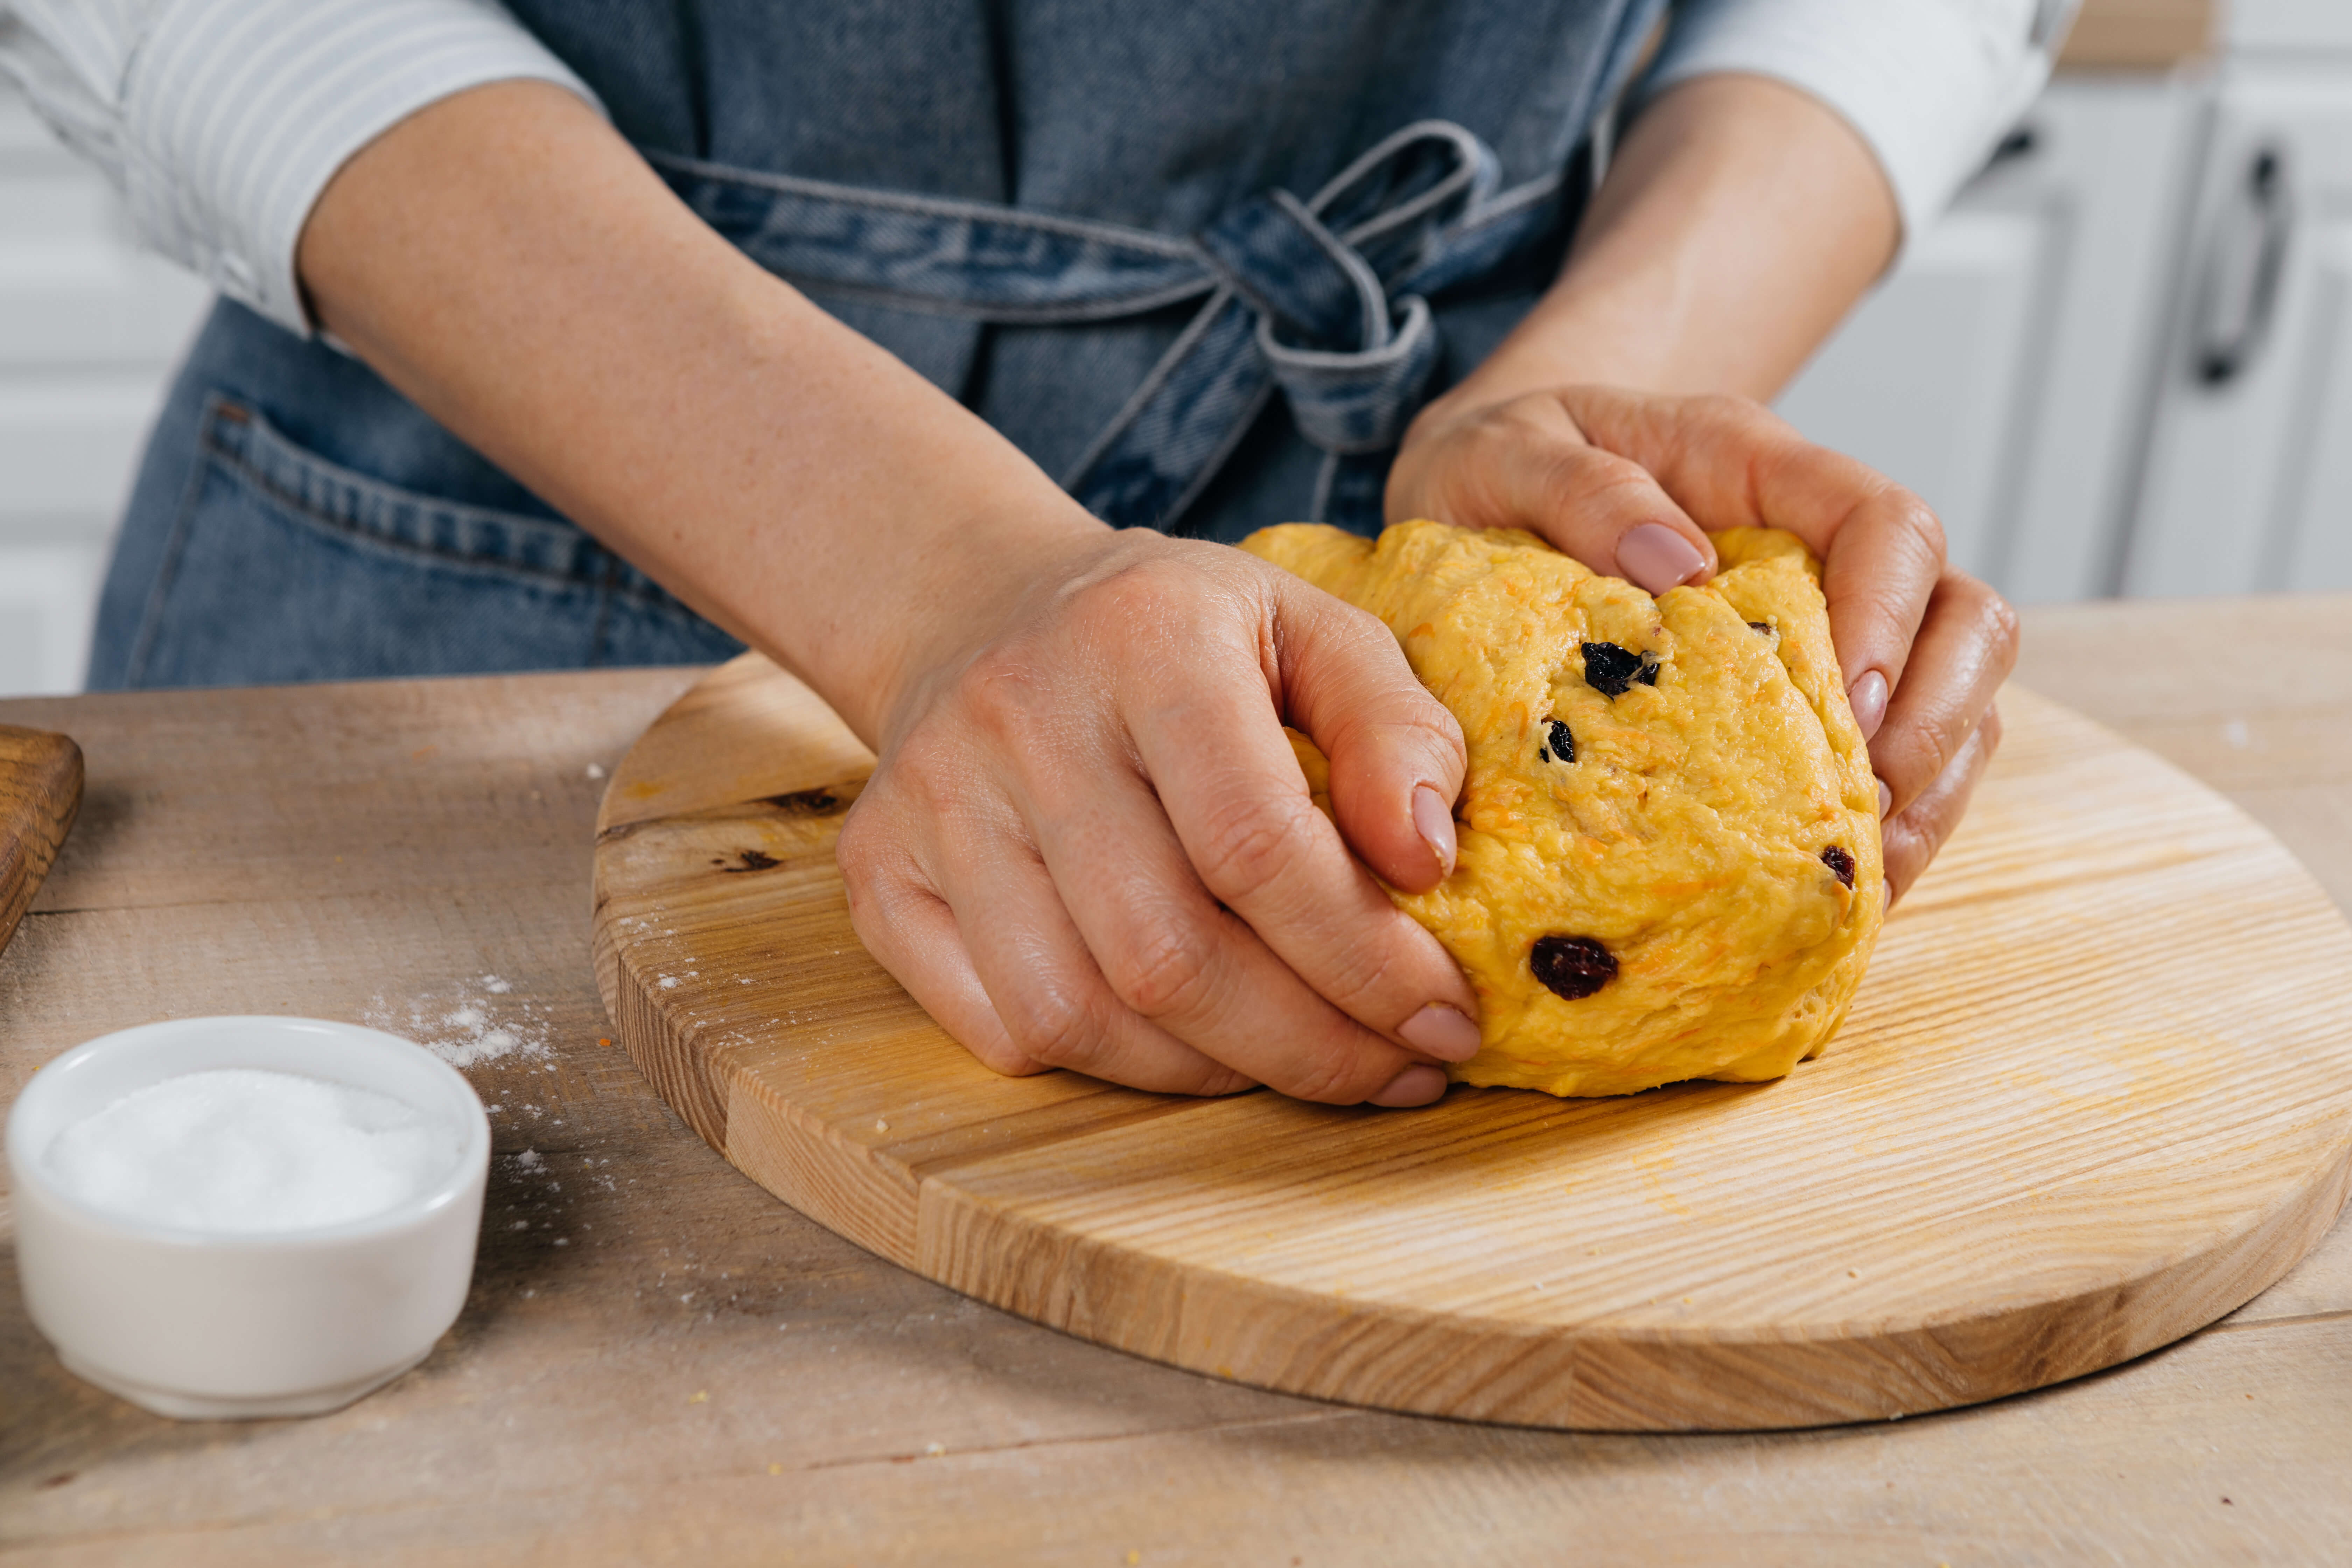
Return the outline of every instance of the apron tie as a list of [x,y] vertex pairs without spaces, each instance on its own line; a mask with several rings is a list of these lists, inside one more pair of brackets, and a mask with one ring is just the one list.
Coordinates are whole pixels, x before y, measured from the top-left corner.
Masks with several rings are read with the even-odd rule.
[[1386,458],[1418,409],[1441,355],[1440,335],[1425,296],[1486,275],[1563,218],[1565,171],[1500,190],[1499,160],[1472,132],[1446,121],[1425,121],[1390,134],[1305,201],[1281,188],[1257,194],[1223,213],[1189,240],[1130,227],[976,202],[902,195],[746,171],[654,153],[648,157],[697,214],[770,270],[800,286],[904,309],[1016,324],[1076,323],[1131,317],[1201,298],[1192,320],[1061,481],[1083,505],[1113,524],[1169,527],[1198,497],[1272,395],[1281,394],[1301,435],[1325,454],[1313,512],[1376,521]]

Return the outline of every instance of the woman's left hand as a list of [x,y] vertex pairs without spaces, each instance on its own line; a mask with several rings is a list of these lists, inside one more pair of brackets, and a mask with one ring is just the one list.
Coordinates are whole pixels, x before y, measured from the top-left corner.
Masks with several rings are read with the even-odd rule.
[[1706,531],[1764,525],[1797,533],[1822,560],[1831,627],[1848,695],[1880,781],[1885,872],[1892,900],[1915,879],[1958,822],[2000,734],[1995,695],[2016,658],[2017,622],[2009,605],[1986,584],[1948,564],[1942,526],[1920,499],[1857,461],[1810,443],[1761,405],[1735,396],[1664,396],[1601,386],[1575,386],[1481,402],[1456,392],[1427,407],[1408,432],[1386,488],[1387,521],[1428,517],[1459,526],[1522,528],[1597,571],[1623,577],[1654,595],[1709,576],[1717,563]]

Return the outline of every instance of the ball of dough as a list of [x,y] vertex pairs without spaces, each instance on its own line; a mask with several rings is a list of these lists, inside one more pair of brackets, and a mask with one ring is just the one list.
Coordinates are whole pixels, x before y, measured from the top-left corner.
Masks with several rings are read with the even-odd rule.
[[[1763,529],[1714,534],[1722,569],[1710,582],[1653,597],[1627,582],[1597,574],[1530,534],[1412,521],[1387,529],[1375,542],[1324,525],[1289,524],[1255,533],[1242,547],[1374,614],[1394,631],[1415,674],[1460,720],[1469,767],[1456,811],[1459,854],[1455,872],[1430,892],[1391,896],[1443,942],[1468,975],[1481,1004],[1482,1050],[1452,1072],[1457,1080],[1580,1096],[1626,1093],[1687,1079],[1772,1079],[1821,1049],[1845,1016],[1882,921],[1884,897],[1874,774],[1842,687],[1814,562],[1794,536]],[[1305,737],[1292,734],[1311,792],[1329,810],[1326,761]]]

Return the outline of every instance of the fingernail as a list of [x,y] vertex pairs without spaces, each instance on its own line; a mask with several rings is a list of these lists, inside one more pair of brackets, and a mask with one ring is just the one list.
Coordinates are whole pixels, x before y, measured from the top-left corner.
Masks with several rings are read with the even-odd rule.
[[1439,1068],[1426,1065],[1415,1065],[1402,1071],[1383,1089],[1370,1098],[1367,1103],[1382,1108],[1401,1109],[1425,1106],[1443,1097],[1447,1086],[1445,1076]]
[[1476,1054],[1482,1045],[1479,1026],[1459,1010],[1448,1005],[1432,1003],[1419,1011],[1397,1028],[1399,1036],[1416,1049],[1446,1062],[1465,1062]]
[[1883,820],[1885,817],[1891,805],[1891,790],[1884,780],[1878,780],[1878,812]]
[[1662,523],[1645,522],[1626,532],[1617,543],[1616,557],[1620,574],[1655,596],[1690,579],[1704,568],[1705,557],[1678,531]]
[[1872,668],[1857,679],[1848,689],[1849,702],[1856,722],[1865,741],[1874,738],[1884,721],[1888,700],[1888,687],[1885,675]]
[[1454,868],[1456,858],[1455,829],[1449,805],[1433,786],[1420,784],[1412,793],[1412,815],[1415,829],[1429,846],[1441,864],[1443,876],[1450,876]]

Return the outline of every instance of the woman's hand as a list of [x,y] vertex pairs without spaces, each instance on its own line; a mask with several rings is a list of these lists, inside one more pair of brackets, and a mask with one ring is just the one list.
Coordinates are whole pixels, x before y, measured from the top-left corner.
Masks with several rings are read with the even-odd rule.
[[1885,859],[1891,899],[1914,881],[1958,820],[2000,733],[1994,697],[2016,658],[2014,613],[1989,586],[1947,564],[1942,527],[1919,499],[1856,461],[1809,443],[1762,406],[1734,396],[1678,397],[1582,385],[1480,402],[1467,386],[1429,406],[1410,430],[1388,483],[1388,521],[1426,516],[1460,526],[1526,528],[1597,571],[1622,576],[1654,594],[1710,575],[1717,562],[1706,531],[1761,524],[1796,532],[1822,561],[1831,626],[1847,691],[1880,780]]
[[1449,868],[1464,750],[1453,717],[1413,679],[1392,637],[1372,618],[1236,550],[1108,530],[971,412],[749,260],[688,212],[601,116],[557,87],[518,81],[458,93],[405,120],[350,161],[324,195],[301,242],[302,278],[322,321],[434,416],[701,610],[808,680],[882,756],[843,834],[839,852],[860,937],[950,1032],[1002,1071],[1066,1065],[1138,1087],[1215,1093],[1257,1081],[1313,1100],[1419,1105],[1444,1090],[1437,1063],[1475,1053],[1475,996],[1440,944],[1393,906],[1310,800],[1281,723],[1307,730],[1332,760],[1334,810],[1357,854],[1397,887],[1428,888]]
[[[991,1068],[1012,1074],[1060,1066],[1150,1089],[1213,1095],[1260,1082],[1303,1100],[1403,1107],[1434,1100],[1446,1085],[1434,1062],[1465,1060],[1479,1046],[1474,994],[1439,942],[1392,904],[1348,846],[1395,886],[1426,889],[1453,868],[1452,807],[1465,765],[1458,724],[1412,676],[1393,637],[1374,618],[1253,557],[1220,545],[1097,529],[1072,534],[977,588],[966,624],[911,656],[915,675],[887,706],[879,767],[847,819],[838,850],[858,936],[937,1020]],[[1329,756],[1337,828],[1312,805],[1282,724],[1306,731]]]

